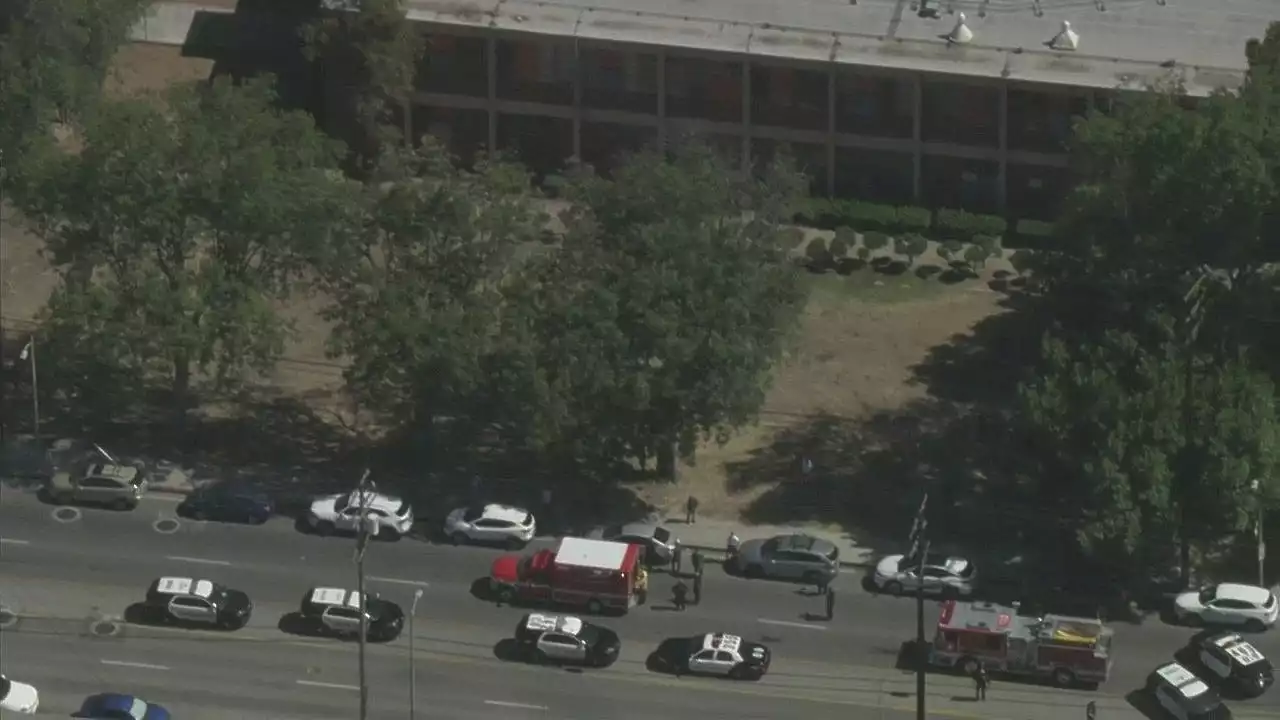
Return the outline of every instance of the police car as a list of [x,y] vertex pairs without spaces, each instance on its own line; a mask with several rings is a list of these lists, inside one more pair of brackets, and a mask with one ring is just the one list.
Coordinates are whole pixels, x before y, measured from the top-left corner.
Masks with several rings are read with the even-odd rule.
[[251,616],[253,605],[248,595],[242,591],[231,589],[209,580],[186,577],[161,577],[152,582],[147,591],[144,604],[151,618],[161,622],[173,621],[213,626],[228,630],[236,630],[246,626]]
[[1264,693],[1274,682],[1272,665],[1262,653],[1236,633],[1224,632],[1210,635],[1201,639],[1196,645],[1196,656],[1209,677],[1224,689],[1245,697],[1257,697]]
[[738,635],[715,633],[687,638],[677,638],[666,640],[650,658],[650,665],[658,670],[678,674],[690,673],[751,680],[758,680],[767,673],[771,659],[771,654],[768,648],[762,644],[746,641]]
[[[301,616],[310,629],[316,632],[344,637],[359,637],[361,597],[358,592],[346,589],[318,587],[308,591],[301,602]],[[394,640],[403,628],[405,617],[401,608],[393,602],[382,599],[377,594],[366,594],[364,604],[367,615],[366,637],[371,641],[382,642]]]
[[515,638],[524,656],[539,662],[566,662],[601,667],[610,666],[617,658],[620,651],[620,640],[616,633],[608,629],[584,621],[576,617],[531,613],[524,616],[516,627]]
[[1148,678],[1147,687],[1158,704],[1173,718],[1180,720],[1231,720],[1232,715],[1217,693],[1185,667],[1175,662],[1157,668]]

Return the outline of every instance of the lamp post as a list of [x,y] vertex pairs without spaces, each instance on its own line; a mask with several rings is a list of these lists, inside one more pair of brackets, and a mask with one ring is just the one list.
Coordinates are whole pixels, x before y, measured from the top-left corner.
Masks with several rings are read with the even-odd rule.
[[1260,587],[1265,587],[1265,569],[1266,547],[1264,535],[1264,518],[1265,510],[1260,491],[1260,481],[1256,479],[1250,483],[1255,496],[1255,500],[1258,504],[1256,523],[1258,576],[1258,583]]
[[367,720],[368,702],[368,689],[366,677],[366,649],[368,626],[367,603],[365,588],[364,558],[370,535],[368,509],[372,485],[369,481],[370,472],[366,469],[358,483],[356,491],[360,509],[356,538],[357,544],[354,558],[357,568],[357,589],[360,605],[360,619],[358,645],[359,689],[359,720]]
[[31,374],[33,413],[33,434],[37,445],[40,445],[40,416],[38,382],[38,368],[36,354],[36,340],[34,335],[20,351],[20,360],[29,361]]
[[417,605],[423,594],[423,588],[417,588],[414,593],[409,616],[409,669],[410,673],[409,696],[409,720],[416,720],[416,663],[414,631],[414,623]]

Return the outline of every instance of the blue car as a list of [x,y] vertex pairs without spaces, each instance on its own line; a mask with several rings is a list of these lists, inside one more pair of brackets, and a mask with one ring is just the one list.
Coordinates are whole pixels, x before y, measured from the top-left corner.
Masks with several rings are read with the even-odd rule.
[[266,495],[248,488],[233,484],[220,483],[198,490],[189,496],[178,506],[177,511],[180,516],[198,520],[251,524],[256,525],[264,523],[271,518],[275,510],[274,505]]
[[111,693],[103,693],[87,697],[74,717],[96,720],[171,720],[171,714],[161,706],[149,703],[130,695]]

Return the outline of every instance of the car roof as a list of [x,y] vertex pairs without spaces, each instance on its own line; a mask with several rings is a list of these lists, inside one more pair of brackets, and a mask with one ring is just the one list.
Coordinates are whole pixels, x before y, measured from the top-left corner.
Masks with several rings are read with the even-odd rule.
[[[394,511],[398,509],[404,501],[399,497],[374,491],[367,493],[367,505],[371,508]],[[347,501],[349,505],[359,505],[362,501],[362,493],[355,491],[339,495],[337,499]]]
[[208,599],[213,593],[216,585],[212,581],[201,579],[199,580],[187,577],[178,577],[169,576],[160,578],[155,581],[156,592],[170,594],[189,594]]
[[733,653],[738,651],[742,644],[742,638],[736,635],[717,633],[709,633],[704,636],[702,642],[702,649],[707,650],[719,650]]
[[1206,643],[1218,648],[1224,652],[1237,664],[1243,666],[1248,666],[1265,660],[1265,656],[1250,643],[1243,639],[1240,635],[1233,633],[1225,633],[1207,639]]
[[547,632],[556,631],[575,636],[581,632],[585,623],[580,618],[573,616],[562,616],[537,613],[530,613],[525,619],[525,627],[530,630],[538,632]]
[[360,609],[360,594],[355,591],[350,591],[342,588],[324,587],[316,587],[311,590],[308,596],[308,602],[320,605],[346,606],[355,609]]
[[804,534],[779,535],[772,539],[779,550],[790,550],[805,551],[824,554],[835,548],[834,544],[824,539]]
[[1159,668],[1154,672],[1166,682],[1177,689],[1185,698],[1194,698],[1207,692],[1208,686],[1190,671],[1179,663],[1173,662]]
[[1215,598],[1241,601],[1259,605],[1264,604],[1271,595],[1270,591],[1264,588],[1248,585],[1233,583],[1222,583],[1217,585],[1214,592]]
[[132,481],[138,474],[138,468],[131,466],[106,463],[96,463],[89,466],[85,474],[86,477],[105,477],[120,480],[126,482]]
[[526,510],[518,507],[503,504],[493,503],[485,505],[482,509],[480,517],[484,519],[494,519],[503,520],[515,523],[523,523],[525,519],[530,513]]

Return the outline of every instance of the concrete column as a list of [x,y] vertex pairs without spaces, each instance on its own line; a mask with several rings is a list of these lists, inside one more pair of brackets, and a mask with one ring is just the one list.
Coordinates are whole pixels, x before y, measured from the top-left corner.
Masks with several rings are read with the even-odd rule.
[[573,98],[573,151],[574,157],[581,161],[581,143],[584,87],[580,43],[575,39],[574,44],[574,75]]
[[828,197],[834,197],[836,176],[836,147],[835,138],[837,130],[836,123],[837,80],[838,66],[832,64],[828,72],[828,102],[826,152],[826,185]]
[[657,135],[658,147],[665,152],[667,144],[666,99],[666,65],[667,55],[664,50],[658,50],[657,55],[657,65],[656,69],[657,79],[657,101],[656,112],[658,120],[658,131]]
[[742,70],[742,169],[748,169],[752,161],[751,152],[751,128],[752,124],[751,111],[752,96],[751,87],[751,64],[749,60],[744,60],[741,66]]
[[488,105],[488,151],[491,155],[497,152],[497,127],[498,123],[497,102],[497,52],[496,37],[489,35],[486,40],[487,65]]
[[1001,83],[999,98],[999,159],[997,184],[997,200],[999,213],[1003,214],[1006,210],[1008,190],[1007,186],[1008,170],[1008,163],[1009,87],[1008,83]]
[[923,144],[922,135],[923,93],[923,83],[921,75],[916,74],[912,76],[912,83],[914,99],[913,128],[913,176],[912,195],[914,203],[920,203],[922,196]]

